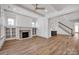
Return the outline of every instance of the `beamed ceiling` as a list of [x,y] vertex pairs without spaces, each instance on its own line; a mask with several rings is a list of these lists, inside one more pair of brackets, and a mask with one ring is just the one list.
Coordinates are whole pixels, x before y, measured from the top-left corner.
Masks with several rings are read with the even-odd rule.
[[[12,8],[14,8],[18,9],[16,8],[19,7],[25,10],[29,12],[28,15],[26,11],[26,14],[25,15],[32,17],[38,18],[39,17],[43,17],[47,15],[49,16],[51,14],[52,15],[56,14],[55,15],[58,13],[62,14],[63,13],[70,11],[72,11],[76,9],[79,9],[79,4],[38,4],[38,7],[41,8],[45,8],[45,10],[37,9],[35,9],[36,4],[14,4],[16,5],[12,4],[15,6],[17,6],[18,7],[14,7],[12,5]],[[20,12],[22,12],[21,10]]]

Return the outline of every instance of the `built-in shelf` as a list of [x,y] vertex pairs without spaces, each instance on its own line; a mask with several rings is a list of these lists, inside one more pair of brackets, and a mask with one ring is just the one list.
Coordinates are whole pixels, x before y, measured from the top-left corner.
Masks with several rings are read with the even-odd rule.
[[32,28],[32,35],[36,35],[36,32],[37,28]]
[[32,28],[30,27],[5,27],[6,40],[17,39],[22,38],[22,32],[29,32],[29,37],[27,38],[31,37],[31,36],[36,34],[36,29],[34,27],[33,31],[33,35],[32,32]]
[[16,37],[16,28],[5,28],[6,34],[6,38],[12,38]]

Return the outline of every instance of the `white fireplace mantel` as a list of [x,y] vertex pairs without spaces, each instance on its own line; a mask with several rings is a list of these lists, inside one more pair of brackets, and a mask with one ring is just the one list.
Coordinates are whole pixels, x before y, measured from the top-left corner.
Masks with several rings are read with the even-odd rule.
[[17,27],[16,30],[16,37],[19,39],[23,38],[21,37],[22,35],[21,31],[22,32],[26,32],[24,31],[29,32],[29,38],[33,37],[32,36],[32,28],[30,27]]

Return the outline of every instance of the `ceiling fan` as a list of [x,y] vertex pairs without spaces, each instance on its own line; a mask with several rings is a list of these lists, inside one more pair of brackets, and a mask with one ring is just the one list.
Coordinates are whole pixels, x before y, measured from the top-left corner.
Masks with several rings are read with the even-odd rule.
[[46,9],[42,7],[38,7],[38,4],[35,4],[35,10],[44,10]]

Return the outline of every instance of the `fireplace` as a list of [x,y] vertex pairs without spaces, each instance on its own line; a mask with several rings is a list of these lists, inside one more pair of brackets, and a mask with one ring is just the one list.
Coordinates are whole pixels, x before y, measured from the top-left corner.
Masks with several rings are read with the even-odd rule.
[[24,39],[28,38],[26,39],[33,37],[32,36],[32,28],[22,28],[24,27],[17,29],[17,31],[19,30],[18,34],[17,32],[18,35],[17,34],[18,38],[22,39],[23,38],[26,38]]
[[22,32],[22,38],[26,38],[29,37],[29,32]]
[[57,31],[51,31],[51,36],[56,36],[57,35]]

